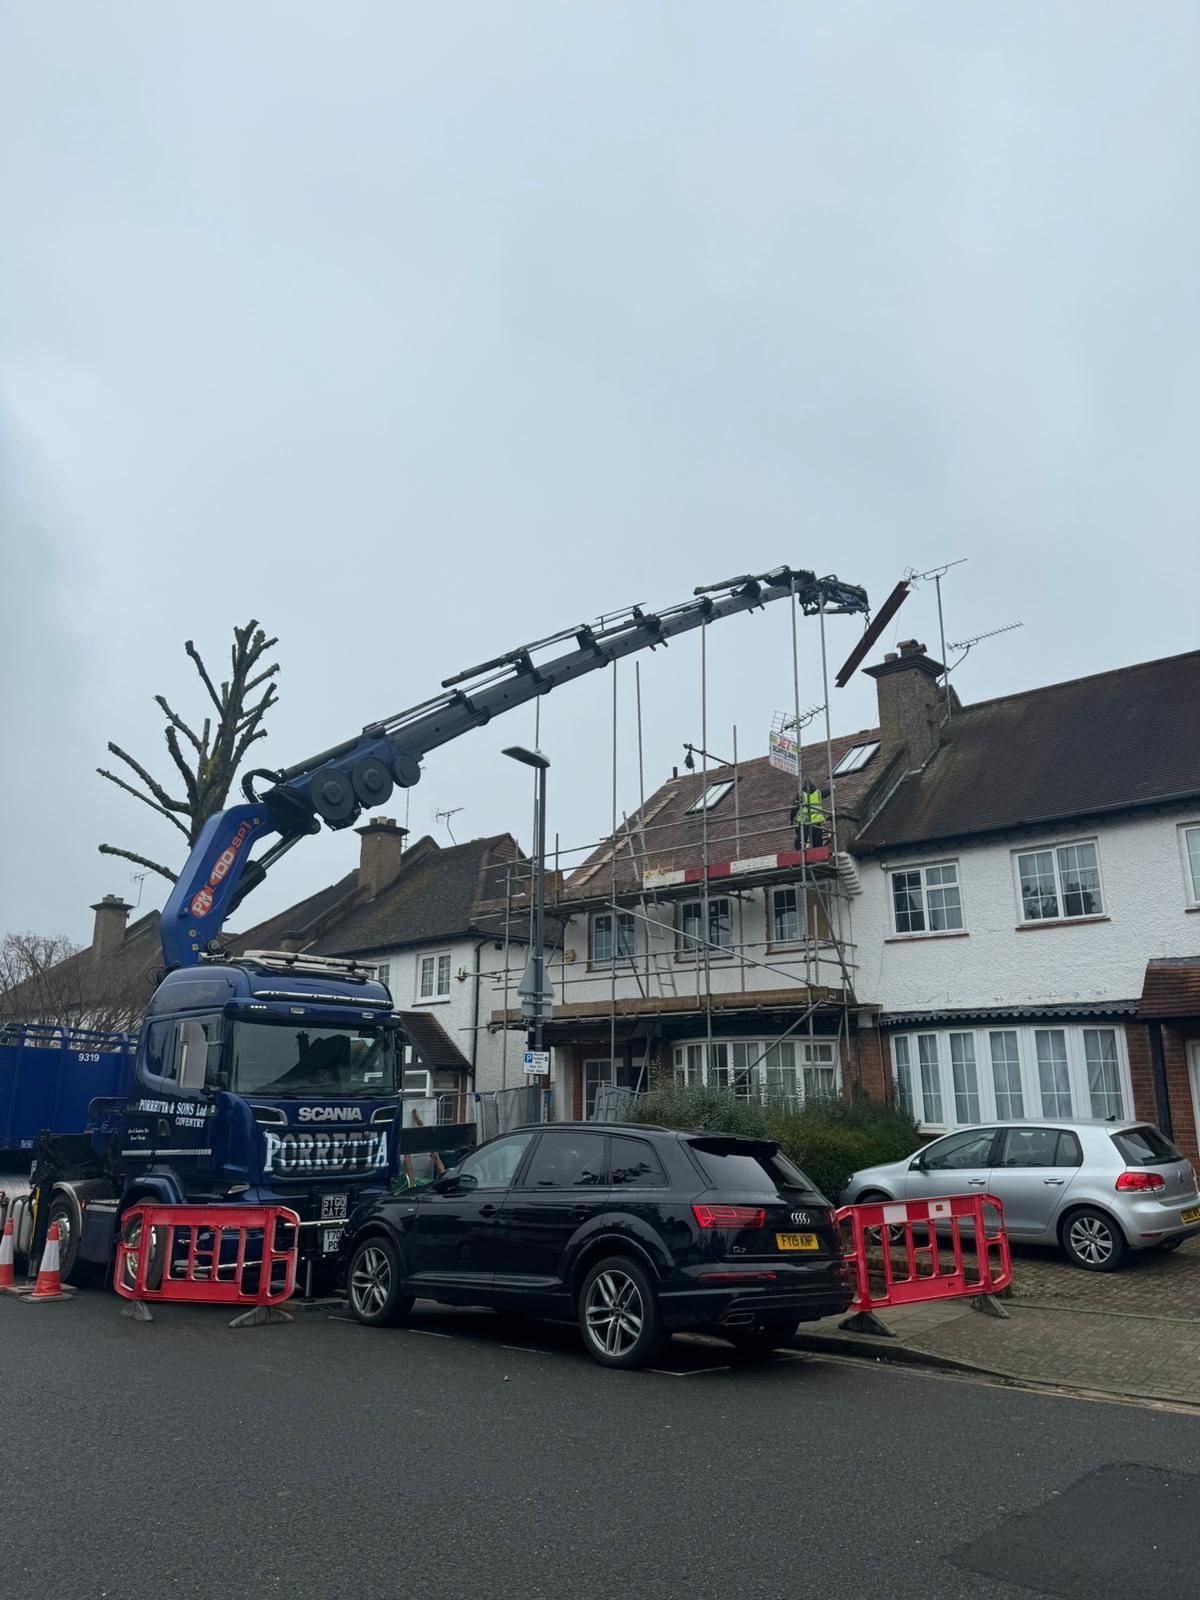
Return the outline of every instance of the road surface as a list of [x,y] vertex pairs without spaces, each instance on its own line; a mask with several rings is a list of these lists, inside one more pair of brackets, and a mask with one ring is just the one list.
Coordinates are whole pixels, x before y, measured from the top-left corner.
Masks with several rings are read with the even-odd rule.
[[117,1300],[98,1293],[36,1307],[0,1297],[3,1446],[0,1592],[20,1600],[258,1597],[323,1600],[345,1595],[514,1600],[597,1600],[646,1594],[657,1600],[1018,1600],[1036,1594],[1086,1600],[1101,1592],[1182,1596],[1200,1592],[1200,1416],[1006,1389],[900,1369],[786,1355],[766,1368],[731,1367],[724,1347],[675,1345],[661,1372],[609,1374],[583,1358],[571,1332],[467,1313],[420,1314],[415,1330],[369,1331],[326,1310],[303,1312],[292,1326],[230,1331],[221,1312],[161,1308],[152,1326],[121,1319]]

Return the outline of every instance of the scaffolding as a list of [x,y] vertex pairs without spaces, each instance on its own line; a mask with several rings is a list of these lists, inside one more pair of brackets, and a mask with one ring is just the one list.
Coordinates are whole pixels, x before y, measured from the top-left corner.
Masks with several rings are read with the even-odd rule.
[[[708,805],[699,805],[699,858],[664,870],[661,858],[676,855],[659,836],[679,827],[680,816],[661,818],[674,793],[666,784],[646,804],[640,667],[635,666],[638,808],[632,817],[619,809],[619,682],[613,662],[610,832],[601,839],[564,847],[556,834],[553,898],[547,900],[561,930],[547,967],[575,1028],[582,1077],[584,1033],[606,1047],[610,1083],[598,1085],[591,1115],[620,1121],[631,1097],[648,1086],[654,1052],[672,1021],[702,1028],[702,1038],[688,1034],[686,1043],[703,1043],[703,1081],[716,1077],[744,1099],[758,1097],[769,1076],[757,1071],[782,1045],[803,1040],[809,1048],[793,1057],[796,1092],[803,1099],[804,1065],[815,1065],[817,1042],[833,1044],[833,1060],[843,1092],[857,1080],[849,1058],[856,961],[849,935],[848,897],[858,889],[852,861],[840,850],[824,610],[819,611],[822,701],[808,713],[802,712],[797,603],[791,610],[797,805],[816,750],[800,741],[803,722],[824,711],[823,765],[828,795],[825,848],[772,853],[765,843],[782,832],[778,806],[746,810],[741,793],[737,727],[732,728],[733,761],[709,767],[707,627],[700,625],[700,798],[713,781],[733,780],[730,812],[710,817]],[[503,1112],[489,1109],[487,1122],[509,1123],[518,1105],[530,1103],[523,1086],[511,1083],[507,1035],[520,1025],[508,1002],[525,962],[511,950],[516,923],[528,907],[533,862],[509,862],[505,882],[503,969],[492,975],[493,991],[501,1003]],[[762,1011],[773,1036],[737,1068],[715,1066],[718,1048],[731,1063],[735,1053],[713,1035],[724,1012]],[[798,887],[799,937],[782,950],[773,935],[772,888]],[[610,915],[610,956],[597,961],[592,954],[592,918],[599,912]],[[764,894],[764,937],[745,937],[748,896]],[[566,918],[583,918],[586,934],[581,962],[562,936]],[[728,906],[729,940],[714,939],[715,883]],[[678,903],[699,898],[700,927],[685,930]],[[642,936],[631,953],[623,950],[622,918],[631,918]],[[778,989],[748,989],[750,975],[779,977]],[[714,985],[714,971],[739,973],[738,990]],[[624,1051],[625,1084],[616,1084],[619,1034]],[[639,1063],[631,1059],[638,1035],[644,1042]],[[683,994],[681,980],[693,977],[695,992]],[[735,994],[750,1003],[729,1006]],[[783,1028],[778,1014],[794,1012]]]

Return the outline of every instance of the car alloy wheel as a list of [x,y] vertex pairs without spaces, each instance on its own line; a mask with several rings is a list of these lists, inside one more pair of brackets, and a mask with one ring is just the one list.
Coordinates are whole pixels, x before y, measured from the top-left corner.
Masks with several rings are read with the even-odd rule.
[[1080,1211],[1067,1225],[1066,1245],[1068,1254],[1077,1265],[1093,1272],[1112,1272],[1125,1255],[1125,1242],[1117,1231],[1117,1226],[1096,1211]]
[[627,1357],[641,1337],[645,1319],[645,1308],[640,1289],[635,1280],[619,1268],[610,1268],[595,1278],[588,1291],[585,1308],[586,1325],[590,1338],[607,1357],[619,1359]]
[[392,1267],[387,1255],[381,1247],[368,1245],[357,1254],[353,1266],[350,1283],[350,1296],[353,1308],[363,1318],[376,1318],[383,1312],[387,1304],[392,1285]]

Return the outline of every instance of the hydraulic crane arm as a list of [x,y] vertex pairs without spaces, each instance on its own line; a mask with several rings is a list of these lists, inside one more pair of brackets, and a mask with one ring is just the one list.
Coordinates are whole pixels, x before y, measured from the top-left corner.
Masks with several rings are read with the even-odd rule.
[[[601,624],[577,626],[525,645],[443,681],[443,694],[364,728],[359,735],[280,772],[253,771],[242,780],[247,800],[209,818],[178,879],[161,917],[162,950],[168,968],[196,964],[245,895],[263,879],[270,864],[300,838],[319,831],[322,822],[335,829],[351,826],[364,811],[386,804],[395,786],[408,787],[419,781],[421,761],[428,752],[553,689],[630,654],[662,644],[688,630],[792,596],[805,612],[864,613],[869,609],[866,591],[832,577],[818,578],[810,571],[781,567],[760,575],[746,575],[695,590],[693,599],[655,613],[635,607]],[[259,859],[251,860],[252,847],[264,836],[278,836]],[[562,653],[534,662],[534,653],[571,641]],[[253,780],[266,778],[270,785],[259,795]]]

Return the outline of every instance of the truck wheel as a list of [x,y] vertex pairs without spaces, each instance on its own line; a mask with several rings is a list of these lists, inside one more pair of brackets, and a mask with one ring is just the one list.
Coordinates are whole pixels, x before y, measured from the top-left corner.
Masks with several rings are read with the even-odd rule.
[[82,1267],[78,1274],[80,1240],[76,1229],[74,1209],[68,1197],[60,1194],[53,1199],[50,1211],[50,1223],[58,1223],[61,1280],[65,1283],[78,1283],[82,1275]]
[[[142,1243],[143,1226],[141,1217],[134,1214],[141,1202],[136,1200],[121,1217],[121,1238],[133,1252],[125,1257],[123,1286],[132,1292],[136,1279],[137,1265]],[[161,1233],[151,1228],[149,1243],[150,1258],[145,1285],[149,1289],[156,1290],[161,1287],[164,1269],[164,1239]]]

